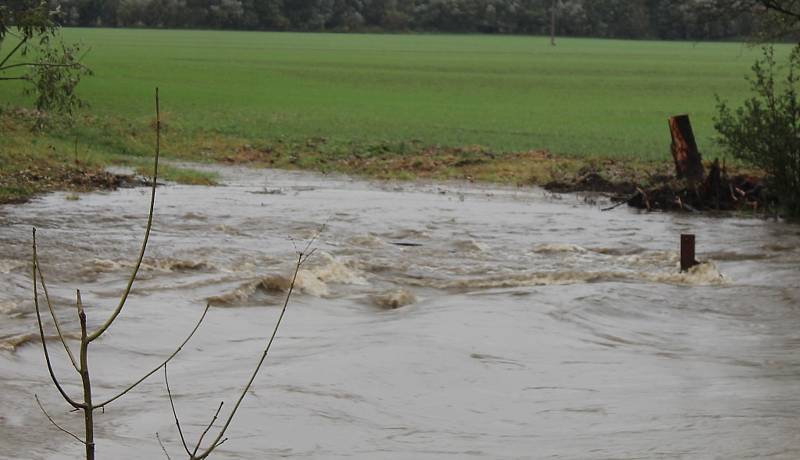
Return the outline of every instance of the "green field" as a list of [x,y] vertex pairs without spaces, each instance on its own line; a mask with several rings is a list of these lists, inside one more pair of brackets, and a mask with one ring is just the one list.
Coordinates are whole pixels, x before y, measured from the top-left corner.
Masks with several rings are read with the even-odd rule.
[[[715,111],[715,94],[738,103],[749,91],[744,77],[759,50],[740,44],[561,39],[555,48],[542,37],[503,36],[318,34],[110,29],[66,29],[66,41],[81,41],[91,49],[84,60],[96,73],[81,84],[80,93],[91,105],[90,111],[94,116],[130,120],[133,125],[144,126],[152,115],[152,89],[159,85],[168,126],[178,137],[219,136],[255,142],[296,141],[319,136],[334,142],[376,143],[418,140],[427,145],[480,145],[499,151],[546,149],[559,154],[651,158],[668,156],[667,116],[680,113],[691,113],[701,150],[715,155],[712,117]],[[28,104],[17,85],[1,84],[0,101],[16,104]],[[83,140],[114,147],[115,142],[99,139],[109,133],[89,127],[82,131]],[[779,56],[788,53],[788,47],[779,49]]]

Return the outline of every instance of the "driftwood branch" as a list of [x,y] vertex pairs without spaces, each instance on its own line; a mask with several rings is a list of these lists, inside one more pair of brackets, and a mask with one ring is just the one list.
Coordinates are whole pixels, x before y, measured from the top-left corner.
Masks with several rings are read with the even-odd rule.
[[166,368],[166,365],[180,352],[193,336],[200,326],[210,308],[210,304],[207,304],[201,316],[189,334],[185,339],[170,356],[166,358],[163,362],[115,396],[105,401],[94,406],[96,408],[102,408],[131,391],[145,380],[163,367]]
[[37,403],[40,409],[46,417],[56,428],[70,436],[79,442],[85,445],[85,441],[73,433],[67,430],[62,427],[57,423],[55,421],[47,412],[43,406],[36,393],[34,396]]
[[54,372],[48,350],[42,322],[38,299],[37,276],[37,257],[36,252],[37,248],[36,243],[36,229],[34,228],[32,232],[33,236],[33,287],[34,301],[39,331],[48,371],[53,382],[59,392],[68,404],[77,409],[85,409],[86,405],[74,401],[64,390]]
[[602,208],[601,211],[604,212],[610,211],[615,209],[625,204],[627,204],[632,200],[641,194],[641,193],[642,192],[638,191],[637,192],[633,194],[626,198],[621,199],[620,201],[613,205],[605,208]]
[[124,291],[116,308],[112,314],[101,327],[87,337],[90,343],[101,336],[111,325],[121,312],[131,291],[133,285],[144,257],[152,226],[155,201],[160,151],[160,134],[161,128],[159,98],[158,88],[156,88],[156,94],[155,98],[156,108],[156,144],[153,177],[150,203],[146,228],[138,258]]

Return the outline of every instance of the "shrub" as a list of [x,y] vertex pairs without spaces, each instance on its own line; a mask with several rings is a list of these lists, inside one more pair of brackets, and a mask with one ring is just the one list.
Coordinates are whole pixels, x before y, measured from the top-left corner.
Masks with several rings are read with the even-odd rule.
[[[68,115],[83,104],[77,96],[75,90],[82,77],[92,72],[80,62],[80,45],[68,46],[58,40],[60,28],[57,19],[60,15],[60,9],[53,10],[46,0],[18,0],[0,2],[0,82],[21,81],[26,83],[25,93],[36,97],[36,107],[39,112],[49,111]],[[44,122],[44,118],[40,118],[39,125]],[[14,37],[9,44],[9,36]]]
[[800,216],[800,105],[797,89],[800,78],[800,44],[791,53],[784,78],[776,61],[773,46],[763,47],[763,56],[752,65],[752,75],[748,77],[753,95],[733,111],[726,102],[717,98],[718,113],[715,119],[715,127],[719,134],[718,142],[731,156],[763,169],[768,175],[768,183],[789,215]]

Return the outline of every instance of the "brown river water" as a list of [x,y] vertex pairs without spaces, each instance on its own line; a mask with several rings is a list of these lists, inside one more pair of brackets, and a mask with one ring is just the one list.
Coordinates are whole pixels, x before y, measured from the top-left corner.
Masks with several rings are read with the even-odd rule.
[[[119,391],[169,354],[191,328],[210,298],[214,305],[197,334],[170,366],[170,382],[181,419],[191,440],[197,437],[222,399],[227,412],[249,375],[275,322],[297,247],[324,225],[314,256],[300,274],[297,289],[268,361],[228,432],[229,439],[212,458],[383,459],[800,458],[800,226],[764,220],[639,213],[622,208],[604,213],[574,195],[551,196],[538,189],[518,189],[460,184],[386,184],[307,174],[233,168],[222,170],[225,185],[213,188],[169,185],[159,188],[153,234],[141,274],[122,316],[89,351],[97,398]],[[42,266],[65,327],[75,333],[74,289],[81,288],[91,326],[100,324],[114,305],[129,272],[146,221],[147,188],[81,195],[77,202],[55,193],[24,205],[0,206],[0,459],[80,459],[83,446],[53,428],[35,405],[35,393],[58,422],[80,434],[83,418],[69,410],[49,381],[36,331],[30,278],[31,226],[37,226]],[[160,373],[96,416],[98,459],[165,459],[154,435],[157,431],[173,458],[184,458]],[[697,233],[699,259],[707,262],[687,274],[678,273],[679,234]],[[78,382],[57,342],[50,342],[68,392],[79,395]]]

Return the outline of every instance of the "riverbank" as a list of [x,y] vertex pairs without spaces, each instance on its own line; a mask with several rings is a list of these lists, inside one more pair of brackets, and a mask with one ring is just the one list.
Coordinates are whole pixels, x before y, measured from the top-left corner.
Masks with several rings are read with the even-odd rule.
[[[151,175],[152,152],[148,155],[142,147],[126,148],[126,143],[131,147],[137,147],[121,139],[117,149],[104,142],[86,142],[79,135],[81,126],[67,126],[53,120],[45,129],[37,130],[36,126],[39,116],[36,112],[24,109],[5,109],[0,112],[0,204],[24,202],[37,195],[54,191],[85,192],[95,190],[111,190],[121,187],[139,185]],[[160,169],[159,178],[185,184],[216,185],[216,178],[214,174],[164,165]],[[106,169],[113,166],[131,167],[137,174],[131,175],[110,173]],[[88,126],[97,120],[84,118],[79,121],[84,126]],[[107,140],[116,137],[114,131],[106,131]]]
[[[249,139],[217,133],[197,133],[173,127],[168,118],[162,125],[162,155],[166,160],[245,165],[252,167],[316,171],[324,174],[332,172],[383,180],[459,180],[519,186],[539,186],[553,192],[597,192],[621,199],[642,190],[680,188],[673,176],[673,164],[666,153],[663,160],[585,156],[555,155],[545,150],[501,151],[478,145],[454,147],[425,144],[416,140],[401,142],[343,142],[320,137],[296,141],[280,139]],[[111,166],[131,167],[144,178],[150,174],[155,137],[152,120],[135,123],[119,118],[82,117],[72,127],[55,124],[42,131],[34,131],[35,114],[19,110],[7,111],[0,118],[4,135],[0,145],[0,203],[19,202],[39,194],[57,190],[85,191],[97,189],[111,189],[143,180],[134,177],[109,174],[105,169]],[[160,170],[160,178],[184,184],[215,185],[218,179],[215,174],[183,167],[164,165]],[[759,172],[732,165],[726,171],[733,176],[762,177]]]

